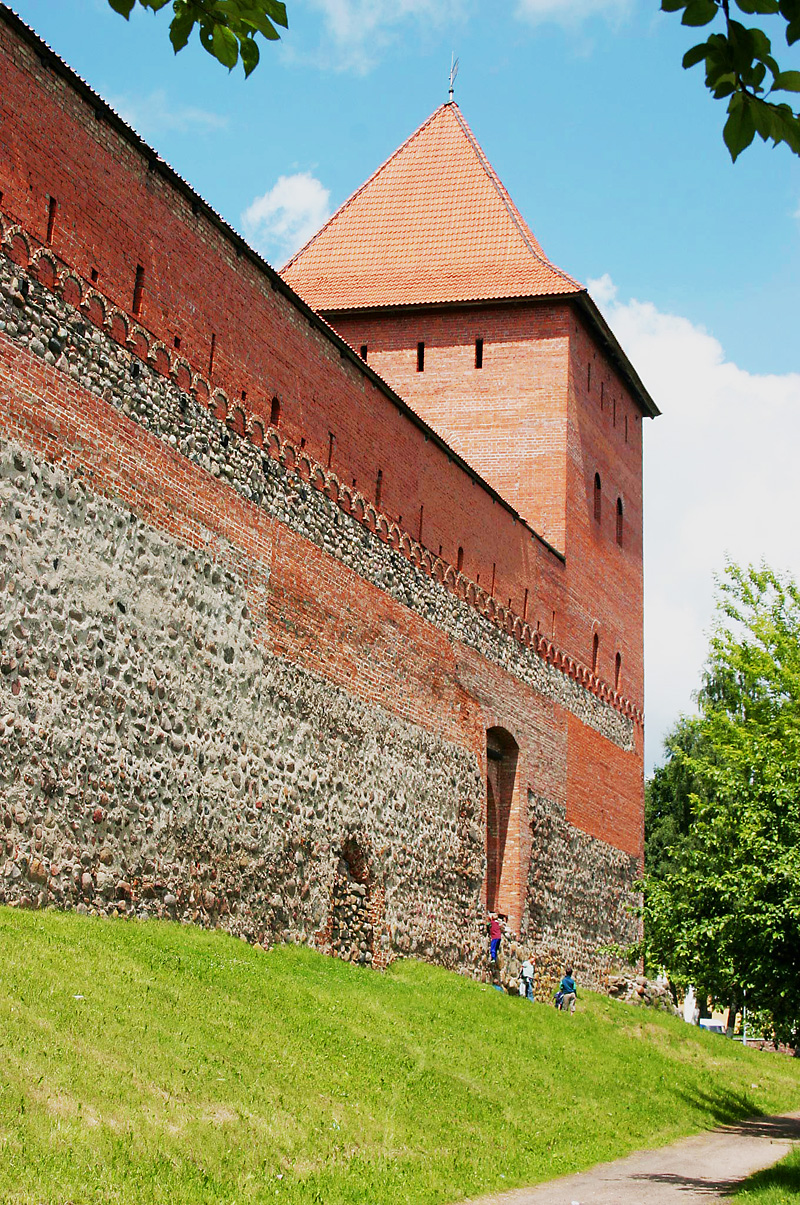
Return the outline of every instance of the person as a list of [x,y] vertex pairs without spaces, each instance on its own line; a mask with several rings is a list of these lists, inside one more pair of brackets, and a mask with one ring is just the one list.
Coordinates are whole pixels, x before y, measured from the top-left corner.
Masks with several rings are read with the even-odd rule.
[[534,997],[534,980],[535,972],[534,963],[532,958],[526,958],[521,967],[520,974],[520,985],[519,994],[525,997],[529,1000],[533,1001]]
[[573,967],[568,966],[560,984],[559,991],[561,998],[560,1002],[557,1006],[563,1011],[568,1011],[573,1015],[575,1011],[577,992],[577,986],[572,974]]
[[493,913],[489,913],[490,961],[497,962],[502,936],[502,931],[498,916]]

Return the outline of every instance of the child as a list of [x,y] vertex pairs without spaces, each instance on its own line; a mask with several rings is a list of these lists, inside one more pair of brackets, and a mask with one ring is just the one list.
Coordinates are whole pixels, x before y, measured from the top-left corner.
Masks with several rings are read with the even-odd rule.
[[490,912],[489,917],[490,921],[489,926],[490,948],[490,961],[496,963],[502,938],[502,931],[498,917],[494,914]]
[[559,986],[560,1003],[557,1006],[563,1011],[568,1011],[573,1015],[576,1007],[577,987],[576,983],[572,975],[572,967],[568,966]]

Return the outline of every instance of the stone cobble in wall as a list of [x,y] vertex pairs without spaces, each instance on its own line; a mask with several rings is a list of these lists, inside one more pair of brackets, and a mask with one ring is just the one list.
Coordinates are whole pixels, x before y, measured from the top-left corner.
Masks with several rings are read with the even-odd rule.
[[528,791],[528,817],[532,838],[532,856],[529,871],[522,931],[526,943],[536,952],[538,980],[548,988],[559,981],[567,965],[572,965],[580,982],[596,990],[607,990],[608,975],[620,967],[619,951],[639,940],[641,933],[638,911],[642,899],[631,887],[639,875],[638,860],[595,838],[590,837],[568,822],[562,805]]
[[[476,758],[466,750],[362,701],[260,646],[244,580],[226,563],[225,550],[199,551],[153,529],[121,506],[94,494],[85,482],[4,441],[0,455],[0,894],[2,902],[176,918],[225,927],[252,940],[306,940],[341,953],[344,941],[382,966],[397,953],[416,953],[471,971],[485,958],[479,913],[485,854],[480,826],[484,788]],[[338,881],[362,880],[366,905],[330,932]]]
[[353,499],[353,514],[342,508],[343,489],[337,480],[270,431],[265,447],[238,433],[224,421],[228,400],[216,395],[203,404],[120,345],[71,306],[33,279],[20,277],[13,263],[0,255],[0,330],[148,429],[171,446],[280,520],[391,596],[546,697],[558,703],[624,750],[634,748],[634,721],[446,588],[360,521],[364,516],[363,500]]

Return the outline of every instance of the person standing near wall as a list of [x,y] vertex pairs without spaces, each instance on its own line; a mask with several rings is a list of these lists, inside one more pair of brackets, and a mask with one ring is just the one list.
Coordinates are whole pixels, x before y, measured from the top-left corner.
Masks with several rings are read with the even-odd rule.
[[520,972],[520,995],[531,1001],[534,1001],[534,984],[535,968],[533,959],[529,956],[522,964]]
[[489,913],[489,920],[490,956],[490,961],[497,963],[502,937],[502,930],[498,916],[493,913]]

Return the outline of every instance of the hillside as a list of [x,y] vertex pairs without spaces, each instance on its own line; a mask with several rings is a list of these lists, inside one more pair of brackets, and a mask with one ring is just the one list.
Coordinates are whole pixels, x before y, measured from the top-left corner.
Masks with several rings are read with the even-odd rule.
[[270,1202],[382,1205],[455,1201],[470,1194],[549,1178],[745,1114],[800,1107],[800,1068],[794,1060],[752,1052],[674,1021],[596,996],[583,996],[573,1019],[411,960],[381,976],[292,946],[265,953],[220,933],[156,922],[138,923],[0,908],[0,1196],[5,1205],[64,1202],[145,1205]]

